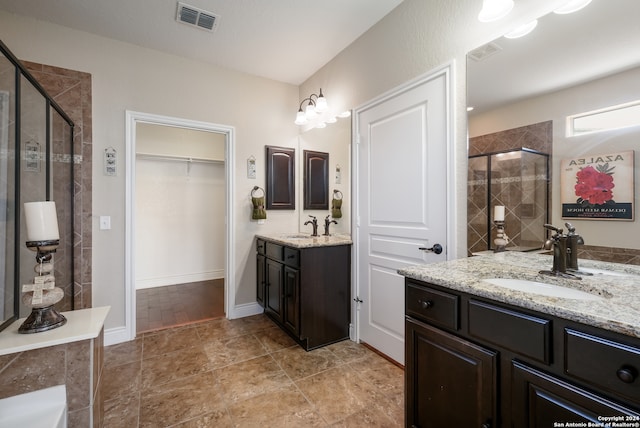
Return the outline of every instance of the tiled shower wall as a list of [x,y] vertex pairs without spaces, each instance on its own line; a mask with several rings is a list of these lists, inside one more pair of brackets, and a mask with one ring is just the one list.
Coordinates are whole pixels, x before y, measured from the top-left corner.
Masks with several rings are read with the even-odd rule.
[[[75,126],[73,135],[74,157],[73,183],[74,201],[74,224],[73,237],[74,241],[73,258],[74,279],[73,296],[68,296],[60,310],[71,310],[71,297],[75,309],[91,308],[92,304],[92,275],[91,268],[92,228],[92,110],[91,75],[87,73],[25,61],[21,62],[46,91],[73,121]],[[53,181],[69,181],[69,177],[57,177],[54,174]]]
[[[536,171],[532,173],[521,171],[522,165],[520,158],[500,163],[502,170],[492,173],[492,184],[488,182],[488,173],[482,163],[486,163],[486,157],[469,159],[468,196],[467,214],[468,218],[468,251],[469,255],[475,252],[484,251],[490,248],[490,242],[495,236],[495,229],[492,228],[492,234],[487,234],[487,222],[490,206],[503,205],[507,206],[506,219],[506,232],[512,241],[510,245],[528,246],[538,230],[542,229],[545,217],[544,203],[539,201],[540,198],[531,198],[530,204],[525,204],[528,194],[541,195],[548,186],[544,178],[538,179]],[[552,121],[535,124],[471,138],[469,142],[469,156],[514,150],[525,148],[550,154],[552,149]],[[487,192],[490,184],[492,200],[489,207],[487,203]],[[542,157],[528,153],[521,153],[523,157]],[[523,216],[532,217],[526,222],[520,221]],[[531,161],[525,164],[536,166]],[[534,186],[527,191],[529,185]],[[519,227],[524,223],[526,227]]]

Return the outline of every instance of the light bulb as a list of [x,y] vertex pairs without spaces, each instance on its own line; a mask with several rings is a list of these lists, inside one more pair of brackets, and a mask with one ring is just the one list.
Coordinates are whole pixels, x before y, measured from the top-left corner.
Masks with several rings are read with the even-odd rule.
[[489,22],[493,21],[498,20],[507,15],[512,9],[514,5],[513,0],[484,0],[482,9],[478,16],[478,20],[482,22]]
[[327,106],[327,101],[322,92],[322,89],[320,88],[319,94],[316,100],[316,103],[315,108],[318,113],[325,112],[323,111],[327,110],[328,104]]
[[305,114],[302,110],[299,110],[296,116],[296,119],[294,123],[298,125],[302,125],[306,123],[307,123],[307,118]]
[[316,112],[315,108],[313,104],[309,103],[306,108],[305,111],[306,118],[308,119],[312,118],[316,116]]

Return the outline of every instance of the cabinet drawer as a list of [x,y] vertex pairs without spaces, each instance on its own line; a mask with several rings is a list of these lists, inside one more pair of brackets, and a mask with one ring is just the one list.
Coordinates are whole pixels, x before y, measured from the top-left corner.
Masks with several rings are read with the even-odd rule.
[[444,292],[415,285],[408,283],[406,287],[406,314],[448,328],[457,330],[459,327],[459,297],[455,295]]
[[565,329],[565,372],[573,377],[581,379],[615,394],[631,399],[636,405],[640,405],[640,348],[635,347],[570,329]]
[[551,321],[479,301],[469,300],[468,328],[470,335],[546,364],[550,364],[551,332]]
[[265,253],[265,241],[261,240],[262,239],[257,239],[256,246],[256,250],[258,254],[264,255]]
[[280,245],[270,242],[266,242],[266,256],[275,260],[282,261],[283,259],[283,251],[284,247]]
[[284,259],[283,259],[285,264],[292,267],[299,267],[299,250],[288,247],[284,247]]

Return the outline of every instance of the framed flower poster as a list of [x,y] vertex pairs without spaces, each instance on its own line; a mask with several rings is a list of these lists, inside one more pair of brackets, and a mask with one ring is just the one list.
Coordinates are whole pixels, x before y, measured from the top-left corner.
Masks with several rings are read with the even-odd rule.
[[600,220],[634,220],[634,150],[614,153],[598,155],[588,155],[561,161],[561,192],[562,218],[574,218]]

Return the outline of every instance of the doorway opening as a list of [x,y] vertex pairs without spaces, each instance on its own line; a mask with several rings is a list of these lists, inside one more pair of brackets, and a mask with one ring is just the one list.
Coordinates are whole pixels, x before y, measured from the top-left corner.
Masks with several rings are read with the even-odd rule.
[[233,128],[214,124],[127,111],[127,156],[126,306],[126,328],[130,340],[140,333],[223,316],[230,317],[229,308],[233,309],[234,296],[232,260],[232,209],[231,198],[233,186]]

